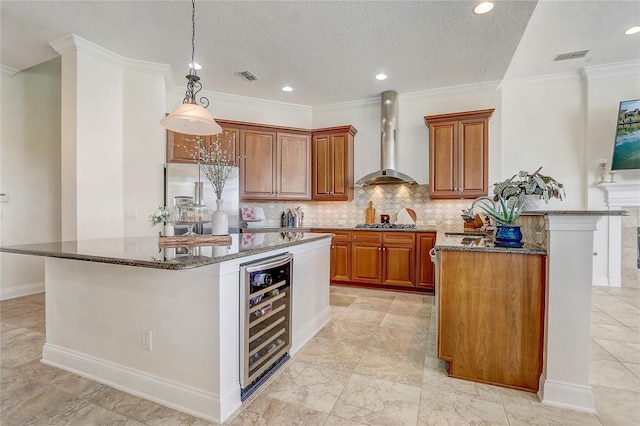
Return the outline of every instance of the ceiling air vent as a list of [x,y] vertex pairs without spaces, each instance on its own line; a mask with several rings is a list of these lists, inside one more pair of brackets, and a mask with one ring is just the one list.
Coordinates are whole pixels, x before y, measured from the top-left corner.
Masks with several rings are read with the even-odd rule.
[[252,81],[259,80],[259,76],[258,78],[252,71],[248,70],[243,70],[235,72],[246,80],[251,82]]
[[558,61],[572,59],[581,58],[586,56],[589,51],[590,50],[583,50],[579,51],[575,51],[566,53],[558,54],[554,60],[554,61]]

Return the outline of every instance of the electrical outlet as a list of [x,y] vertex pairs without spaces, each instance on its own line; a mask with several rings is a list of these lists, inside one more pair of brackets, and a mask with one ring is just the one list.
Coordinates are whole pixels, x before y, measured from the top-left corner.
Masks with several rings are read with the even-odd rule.
[[338,221],[338,226],[344,226],[346,225],[346,221],[343,219],[339,220]]
[[125,252],[136,252],[137,250],[137,243],[133,243],[127,242],[129,243],[125,243]]
[[143,349],[148,351],[152,351],[152,331],[150,330],[143,330],[142,333],[142,347]]
[[542,244],[543,242],[543,237],[541,232],[536,232],[535,235],[535,240],[537,244]]
[[134,210],[125,210],[125,217],[128,219],[136,219],[137,217],[137,210],[133,209]]

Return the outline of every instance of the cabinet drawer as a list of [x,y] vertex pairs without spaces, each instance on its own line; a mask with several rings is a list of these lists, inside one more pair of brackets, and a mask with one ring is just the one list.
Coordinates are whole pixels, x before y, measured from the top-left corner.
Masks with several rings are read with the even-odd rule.
[[384,232],[383,237],[383,241],[386,243],[414,244],[415,244],[415,233],[411,232]]
[[347,242],[351,241],[351,231],[337,230],[331,230],[327,232],[330,232],[335,234],[335,235],[332,240],[332,242],[342,241]]
[[352,231],[352,242],[382,242],[382,232],[368,231]]

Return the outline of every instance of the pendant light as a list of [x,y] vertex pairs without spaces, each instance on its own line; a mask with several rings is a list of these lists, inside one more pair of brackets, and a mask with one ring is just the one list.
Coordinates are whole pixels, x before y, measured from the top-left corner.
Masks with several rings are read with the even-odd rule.
[[202,88],[196,69],[194,58],[195,44],[195,0],[192,0],[192,51],[190,68],[189,73],[186,77],[188,81],[185,96],[183,100],[183,104],[179,105],[167,116],[159,122],[165,128],[172,131],[185,134],[201,136],[212,135],[218,134],[222,132],[221,126],[215,122],[212,116],[206,109],[209,105],[209,101],[205,96],[200,97],[199,101],[203,106],[198,105],[196,101],[196,95]]

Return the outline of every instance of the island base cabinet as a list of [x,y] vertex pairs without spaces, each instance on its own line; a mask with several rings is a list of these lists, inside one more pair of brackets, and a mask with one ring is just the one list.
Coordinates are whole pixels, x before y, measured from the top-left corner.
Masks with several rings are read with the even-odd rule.
[[438,357],[450,362],[449,376],[534,392],[538,390],[542,364],[544,309],[545,256],[507,253],[442,250],[439,255],[438,312]]

